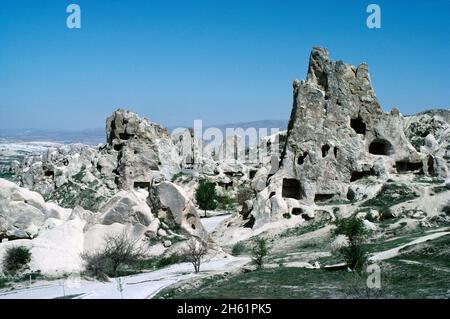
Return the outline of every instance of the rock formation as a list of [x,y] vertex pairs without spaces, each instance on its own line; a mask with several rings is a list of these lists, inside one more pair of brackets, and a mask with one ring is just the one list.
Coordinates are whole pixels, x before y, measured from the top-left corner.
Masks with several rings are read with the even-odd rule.
[[[331,59],[327,50],[322,48],[314,48],[311,53],[306,81],[294,81],[294,102],[288,129],[286,144],[280,159],[280,168],[276,169],[278,165],[271,165],[261,168],[253,180],[253,187],[259,192],[253,206],[253,210],[241,222],[255,228],[262,227],[265,223],[281,220],[284,213],[297,215],[306,208],[322,203],[338,200],[359,200],[363,197],[377,192],[382,182],[388,180],[391,174],[418,173],[443,176],[447,172],[444,163],[436,164],[436,158],[430,161],[428,154],[421,149],[417,150],[408,139],[404,132],[404,118],[395,107],[390,113],[384,112],[378,102],[372,87],[367,64],[362,64],[356,67]],[[373,178],[374,184],[361,183],[362,178]]]

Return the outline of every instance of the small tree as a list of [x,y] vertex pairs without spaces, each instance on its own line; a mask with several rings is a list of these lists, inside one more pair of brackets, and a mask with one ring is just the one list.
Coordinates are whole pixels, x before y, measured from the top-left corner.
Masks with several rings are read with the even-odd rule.
[[337,219],[335,222],[336,228],[334,231],[335,234],[340,235],[345,235],[348,240],[348,245],[339,249],[338,251],[343,257],[349,266],[352,270],[361,269],[367,260],[367,254],[363,248],[363,245],[366,240],[368,235],[368,231],[366,229],[362,220],[354,216],[346,219]]
[[207,245],[203,240],[199,240],[194,238],[192,238],[188,241],[187,246],[186,255],[189,261],[193,264],[195,273],[197,273],[200,271],[200,267],[202,259],[207,253]]
[[11,247],[7,249],[3,259],[3,265],[5,273],[13,275],[27,268],[29,263],[31,260],[31,253],[30,249],[24,246],[18,246],[16,247]]
[[205,214],[205,217],[207,217],[207,210],[212,210],[216,208],[217,206],[217,196],[214,183],[206,181],[207,180],[200,180],[199,185],[196,191],[195,197],[198,204],[200,208],[204,210]]
[[253,260],[259,268],[262,268],[264,262],[264,258],[266,257],[269,252],[269,248],[267,243],[267,239],[261,238],[256,238],[255,243],[252,248],[252,256]]

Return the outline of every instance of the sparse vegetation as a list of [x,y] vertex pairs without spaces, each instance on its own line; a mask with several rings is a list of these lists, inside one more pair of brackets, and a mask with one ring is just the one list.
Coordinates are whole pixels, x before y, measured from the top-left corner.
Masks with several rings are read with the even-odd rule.
[[382,188],[378,194],[373,198],[367,200],[360,205],[363,207],[372,207],[377,209],[381,211],[386,210],[393,206],[401,203],[407,201],[417,198],[419,196],[411,188],[404,184],[394,183],[386,183]]
[[265,261],[265,259],[269,252],[269,249],[267,239],[260,237],[259,237],[255,239],[255,242],[252,248],[251,254],[254,262],[257,266],[258,268],[262,268],[263,265]]
[[237,191],[236,200],[237,200],[237,204],[241,206],[245,203],[245,201],[253,199],[255,196],[255,194],[253,190],[250,186],[240,186]]
[[334,234],[339,235],[343,235],[347,237],[349,245],[339,249],[339,254],[344,258],[347,263],[348,267],[354,270],[360,270],[367,261],[367,254],[363,247],[363,245],[366,240],[368,233],[364,226],[363,220],[355,217],[351,217],[346,219],[338,219],[335,221],[336,229],[334,230]]
[[246,246],[245,246],[244,242],[239,242],[235,244],[234,243],[231,253],[234,257],[235,256],[241,255],[245,250]]
[[199,273],[201,264],[203,258],[207,253],[207,245],[204,241],[193,238],[191,238],[188,242],[187,248],[185,253],[187,258],[192,264],[194,268],[195,273]]
[[92,253],[83,253],[81,256],[86,263],[86,270],[87,274],[99,279],[105,280],[109,277],[117,277],[119,267],[132,265],[136,263],[145,256],[145,249],[134,240],[129,237],[125,232],[119,234],[106,236],[104,246],[100,251]]
[[5,273],[11,275],[15,275],[18,273],[27,269],[32,257],[30,249],[24,246],[14,246],[7,249],[3,259],[3,269]]

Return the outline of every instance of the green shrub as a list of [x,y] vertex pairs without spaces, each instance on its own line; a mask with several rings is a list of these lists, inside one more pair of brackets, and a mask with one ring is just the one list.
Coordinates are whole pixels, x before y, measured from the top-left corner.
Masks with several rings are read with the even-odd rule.
[[269,251],[268,242],[267,244],[267,239],[261,238],[257,238],[253,246],[252,251],[252,257],[255,264],[260,268],[263,266],[265,257],[268,255]]
[[216,201],[217,199],[217,208],[225,210],[230,210],[234,209],[235,205],[235,201],[232,198],[227,195],[222,195],[224,196],[217,196]]
[[398,183],[388,183],[383,185],[382,189],[380,191],[375,197],[365,201],[360,205],[363,207],[391,207],[400,203],[414,199],[418,197],[418,196],[411,188],[404,184]]
[[9,274],[14,275],[19,272],[23,270],[27,269],[28,265],[31,260],[31,253],[29,248],[22,246],[18,246],[16,247],[11,247],[6,250],[6,253],[3,259],[3,263],[4,271]]
[[2,277],[0,277],[0,289],[2,288],[6,288],[8,285],[8,280],[6,278]]
[[291,214],[288,212],[286,213],[284,213],[283,216],[285,219],[290,219],[291,218]]
[[236,256],[240,255],[244,252],[245,248],[245,244],[243,242],[239,242],[235,244],[234,243],[231,253],[234,256]]
[[251,187],[247,186],[240,186],[237,191],[236,199],[237,203],[237,204],[242,206],[245,202],[245,201],[253,199],[255,197],[255,193]]
[[365,229],[364,224],[362,220],[354,216],[346,219],[337,219],[335,222],[336,228],[333,232],[337,235],[344,235],[348,238],[349,246],[341,248],[338,252],[344,259],[347,263],[348,267],[354,270],[360,270],[367,261],[367,254],[363,248],[363,244],[366,240],[369,232]]

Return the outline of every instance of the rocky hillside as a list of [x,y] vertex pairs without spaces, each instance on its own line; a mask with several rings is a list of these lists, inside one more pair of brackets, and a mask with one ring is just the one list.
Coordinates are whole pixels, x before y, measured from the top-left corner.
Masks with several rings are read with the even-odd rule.
[[[188,239],[194,237],[206,241],[216,256],[226,256],[222,249],[268,232],[282,233],[291,229],[309,229],[317,226],[326,227],[338,217],[357,216],[381,238],[389,233],[432,228],[450,224],[449,206],[450,125],[444,111],[436,111],[405,117],[395,108],[386,114],[379,104],[372,86],[367,64],[355,66],[332,60],[327,49],[314,48],[311,53],[306,80],[293,82],[293,106],[287,130],[258,140],[251,148],[242,136],[232,136],[216,147],[212,147],[187,129],[172,132],[128,110],[118,109],[106,121],[106,143],[99,147],[80,145],[47,148],[46,153],[20,157],[11,167],[16,183],[0,178],[0,241],[0,259],[7,248],[20,244],[31,248],[34,257],[31,269],[52,275],[83,270],[81,254],[94,251],[103,245],[105,235],[125,232],[147,248],[149,256],[171,256],[184,249]],[[215,184],[219,209],[233,213],[214,233],[208,234],[200,219],[194,194],[201,180],[207,180]]]

